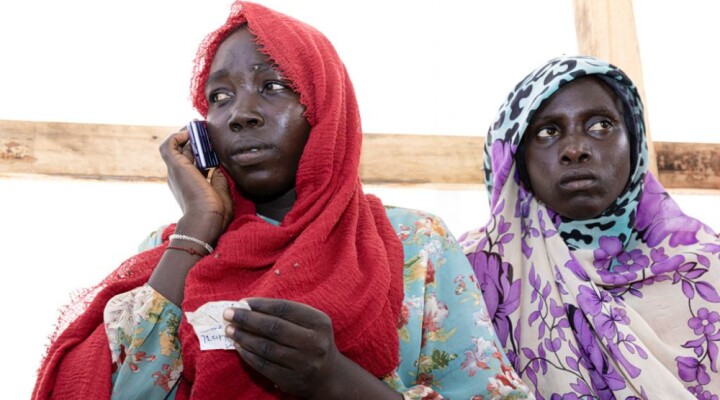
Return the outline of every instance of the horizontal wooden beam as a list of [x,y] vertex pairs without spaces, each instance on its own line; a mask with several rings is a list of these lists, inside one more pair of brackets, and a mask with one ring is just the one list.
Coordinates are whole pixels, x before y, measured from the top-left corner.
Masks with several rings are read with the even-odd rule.
[[[0,176],[35,175],[108,180],[161,181],[166,178],[166,171],[158,153],[158,147],[167,135],[178,128],[173,127],[37,122],[0,120]],[[427,135],[379,134],[367,133],[364,138],[360,175],[364,183],[376,185],[422,185],[441,188],[481,187],[484,179],[482,163],[484,139],[480,137]],[[660,182],[668,188],[709,189],[720,190],[720,144],[680,143],[654,142],[658,160]]]
[[464,136],[412,135],[398,134],[377,134],[365,133],[363,140],[363,152],[361,156],[360,173],[363,183],[382,185],[387,184],[411,184],[464,185],[475,184],[482,185],[484,181],[483,166],[483,152],[484,138]]
[[165,127],[42,122],[16,121],[0,120],[0,174],[30,174],[73,177],[78,178],[132,180],[161,180],[166,178],[166,170],[157,149],[162,141],[174,129]]
[[659,174],[659,179],[666,188],[687,188],[720,190],[720,143],[689,143],[655,142],[655,149]]

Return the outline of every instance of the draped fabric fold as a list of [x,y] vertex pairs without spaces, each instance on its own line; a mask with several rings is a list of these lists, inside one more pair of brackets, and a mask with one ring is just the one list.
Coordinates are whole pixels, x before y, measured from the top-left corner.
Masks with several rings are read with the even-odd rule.
[[[191,91],[195,107],[205,116],[207,109],[204,88],[212,58],[223,38],[244,23],[257,38],[257,44],[299,93],[312,129],[301,159],[296,181],[297,201],[279,226],[268,224],[256,215],[254,205],[231,187],[235,210],[234,219],[219,240],[214,252],[197,263],[187,276],[183,311],[193,311],[209,301],[236,300],[246,297],[275,297],[306,303],[328,314],[333,322],[336,344],[341,352],[379,378],[398,366],[398,338],[396,328],[403,296],[402,276],[403,250],[379,199],[363,193],[358,173],[362,135],[359,112],[352,84],[345,68],[330,42],[314,28],[292,18],[253,3],[236,1],[225,24],[206,38],[198,51]],[[88,364],[97,364],[101,353],[108,353],[107,340],[98,336],[104,305],[111,296],[145,284],[162,254],[164,245],[133,258],[124,264],[131,273],[106,279],[98,289],[94,301],[54,342],[40,372],[33,398],[46,398],[71,383],[61,371],[80,371]],[[189,324],[183,322],[180,327],[184,369],[178,398],[276,398],[280,395],[270,382],[243,364],[235,351],[200,351],[197,338]],[[109,394],[110,363],[84,372],[96,378],[97,385],[77,398],[107,398]],[[104,340],[105,347],[93,345]]]
[[[549,61],[522,80],[508,96],[488,134],[485,150],[485,169],[492,214],[488,224],[459,238],[476,272],[502,344],[518,372],[536,391],[537,398],[574,398],[591,395],[601,399],[624,398],[693,398],[720,394],[718,370],[718,346],[720,342],[720,241],[710,227],[684,213],[647,168],[647,151],[641,101],[632,82],[619,69],[603,61],[588,57],[563,57]],[[591,74],[609,86],[623,103],[626,125],[630,136],[632,169],[626,190],[603,214],[589,220],[573,220],[560,216],[536,198],[521,182],[516,155],[526,129],[541,104],[568,83]]]

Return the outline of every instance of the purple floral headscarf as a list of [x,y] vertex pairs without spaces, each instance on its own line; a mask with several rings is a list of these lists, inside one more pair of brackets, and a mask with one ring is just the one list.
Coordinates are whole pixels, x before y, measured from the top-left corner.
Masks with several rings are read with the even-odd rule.
[[[617,68],[601,60],[588,57],[555,58],[531,73],[516,86],[500,109],[497,120],[490,128],[485,147],[485,171],[492,216],[486,226],[463,235],[460,240],[482,287],[492,320],[507,354],[522,377],[534,387],[536,396],[542,399],[579,398],[709,398],[720,394],[719,354],[720,344],[720,296],[714,285],[720,285],[720,241],[710,227],[684,214],[647,168],[647,157],[641,101],[632,82]],[[608,210],[592,220],[577,221],[561,217],[542,203],[520,183],[515,156],[522,137],[535,111],[567,83],[586,75],[596,76],[610,86],[624,105],[625,122],[631,136],[633,168],[627,188]]]

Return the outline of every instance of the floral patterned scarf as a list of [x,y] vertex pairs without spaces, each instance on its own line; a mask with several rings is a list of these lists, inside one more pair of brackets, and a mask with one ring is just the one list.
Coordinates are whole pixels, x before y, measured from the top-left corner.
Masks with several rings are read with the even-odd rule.
[[[555,58],[525,77],[508,96],[488,134],[485,147],[485,171],[492,216],[486,225],[459,238],[480,282],[497,333],[514,367],[533,388],[538,399],[581,398],[709,398],[720,393],[718,358],[720,339],[720,296],[714,285],[720,284],[720,241],[710,227],[684,214],[647,168],[647,147],[645,143],[642,104],[634,85],[622,71],[606,62],[588,57]],[[529,122],[542,103],[566,84],[585,75],[594,75],[610,86],[622,102],[631,143],[633,168],[626,191],[602,214],[590,220],[576,221],[562,217],[536,199],[521,182],[515,156]]]

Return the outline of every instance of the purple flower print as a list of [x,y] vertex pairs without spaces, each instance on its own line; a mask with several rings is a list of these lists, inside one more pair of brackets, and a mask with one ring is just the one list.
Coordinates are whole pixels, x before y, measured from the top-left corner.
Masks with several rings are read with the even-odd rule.
[[611,300],[611,296],[605,290],[600,290],[600,295],[590,287],[586,286],[580,286],[580,292],[577,298],[578,303],[581,309],[586,313],[592,316],[598,315],[601,311],[603,307],[603,303],[609,303]]
[[[543,217],[543,211],[539,209],[538,213],[538,217],[541,233],[542,231],[543,237],[547,238],[553,236],[558,232],[555,230],[546,228],[545,220]],[[553,227],[555,227],[554,224]]]
[[661,274],[677,270],[680,265],[686,260],[682,255],[675,255],[669,258],[663,254],[663,258],[662,261],[657,262],[650,267],[651,271],[656,274]]
[[698,394],[697,397],[700,400],[718,400],[718,395],[712,394],[713,393],[707,391],[703,391],[703,392]]
[[[576,392],[572,393],[580,397],[581,395],[583,399],[590,397],[592,397],[592,393],[586,382],[582,380],[577,379],[575,384],[570,384],[571,388]],[[565,399],[567,394],[563,394],[563,399]]]
[[584,281],[590,281],[590,279],[586,272],[582,267],[573,254],[570,254],[571,259],[566,262],[565,267],[571,271],[580,279]]
[[694,330],[695,334],[700,335],[710,335],[714,333],[716,328],[715,325],[720,319],[720,314],[714,311],[710,312],[707,308],[703,307],[698,310],[696,317],[691,318],[688,322],[688,326]]
[[598,334],[608,339],[611,339],[615,337],[617,333],[617,324],[622,324],[626,325],[629,323],[629,319],[626,314],[625,310],[621,308],[612,307],[609,315],[601,313],[593,317],[593,321]]
[[680,356],[676,358],[678,370],[678,374],[681,379],[686,382],[696,382],[702,385],[707,385],[710,381],[710,377],[706,370],[706,366],[700,363],[697,359],[690,357],[684,357]]
[[702,243],[702,251],[707,252],[714,254],[716,254],[720,253],[720,245],[713,243]]
[[665,251],[663,247],[658,247],[660,248],[653,248],[650,253],[652,261],[655,263],[657,263],[665,260],[669,258],[668,257],[665,253]]
[[[650,258],[643,254],[642,250],[636,249],[629,252],[622,251],[616,258],[619,264],[614,266],[612,271],[604,270],[597,271],[604,282],[616,285],[623,285],[636,280],[638,276],[638,272],[642,270],[648,266],[650,262]],[[613,251],[615,245],[613,243]]]
[[613,259],[619,255],[622,251],[622,243],[619,238],[615,237],[604,236],[599,239],[600,248],[594,250],[594,261],[593,265],[597,268],[602,269],[607,269],[610,265]]
[[697,385],[695,386],[688,387],[688,391],[695,396],[698,400],[717,400],[720,398],[716,395],[708,391],[703,390],[703,385]]
[[530,205],[532,198],[531,192],[527,191],[522,187],[518,187],[517,199],[518,199],[515,205],[515,212],[514,217],[519,218],[526,219],[530,213]]
[[691,386],[687,388],[689,392],[697,397],[703,392],[703,388],[702,385],[694,385],[696,386]]
[[491,201],[491,205],[495,205],[500,196],[500,192],[504,186],[510,174],[511,167],[514,163],[512,151],[510,144],[502,140],[497,140],[492,143],[491,150],[492,170],[494,175],[493,180],[493,189]]
[[619,323],[626,325],[630,322],[629,318],[627,317],[627,313],[625,309],[621,308],[613,308],[611,312],[611,314],[614,320]]
[[715,303],[720,303],[720,296],[715,288],[710,284],[706,282],[699,281],[695,283],[695,288],[700,296],[707,301]]
[[574,334],[580,347],[580,356],[578,361],[587,368],[594,393],[601,399],[613,398],[612,390],[622,390],[625,386],[623,378],[615,369],[602,352],[602,346],[597,341],[597,337],[588,323],[584,314],[580,311],[571,307],[570,314]]
[[509,263],[503,262],[499,254],[479,251],[468,255],[469,260],[473,268],[484,297],[487,309],[502,345],[506,346],[510,328],[509,315],[519,307],[521,282],[519,278],[511,282],[513,274],[513,268]]
[[[699,221],[684,214],[655,178],[648,173],[645,177],[645,187],[637,210],[636,227],[642,234],[642,238],[651,247],[655,247],[669,236],[669,243],[671,247],[693,244],[698,242],[696,235],[702,226]],[[664,215],[663,219],[658,219],[657,215]]]
[[614,272],[621,273],[626,272],[636,272],[641,270],[649,265],[649,258],[643,254],[641,250],[636,249],[629,252],[623,252],[617,256],[617,260],[621,264],[615,267]]
[[600,270],[598,273],[604,283],[615,285],[624,285],[636,278],[636,273],[618,273],[614,271],[612,272],[604,270]]
[[555,393],[551,395],[551,400],[579,400],[580,398],[577,394],[573,393],[565,393],[561,395],[556,393]]

